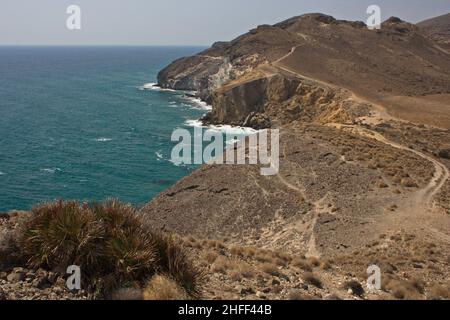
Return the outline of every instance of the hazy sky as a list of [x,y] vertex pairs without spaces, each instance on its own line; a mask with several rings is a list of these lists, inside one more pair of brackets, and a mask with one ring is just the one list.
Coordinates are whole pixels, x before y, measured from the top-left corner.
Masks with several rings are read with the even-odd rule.
[[[450,0],[267,0],[112,0],[0,0],[0,44],[13,44],[93,45],[207,45],[219,40],[230,40],[239,35],[260,24],[275,23],[293,16],[313,12],[320,12],[329,14],[341,19],[367,21],[366,9],[371,3],[381,6],[383,20],[393,15],[412,22],[416,22],[439,15],[450,12]],[[67,8],[71,4],[81,7],[81,30],[70,31],[66,28]]]

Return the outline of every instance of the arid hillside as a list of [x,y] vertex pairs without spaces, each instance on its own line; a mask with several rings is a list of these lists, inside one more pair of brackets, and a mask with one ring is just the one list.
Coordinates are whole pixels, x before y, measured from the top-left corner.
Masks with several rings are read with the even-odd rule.
[[437,42],[448,49],[450,48],[450,12],[448,14],[426,20],[417,24],[421,30],[428,35]]
[[[290,19],[272,26],[266,25],[260,26],[230,42],[216,44],[211,48],[195,56],[181,59],[168,66],[158,76],[160,86],[178,89],[197,90],[203,99],[213,104],[214,109],[206,121],[216,123],[244,124],[252,113],[264,113],[270,103],[266,90],[268,80],[274,75],[316,79],[329,85],[350,90],[354,95],[372,103],[383,102],[383,106],[389,114],[406,120],[449,128],[450,122],[448,106],[450,94],[450,54],[435,42],[420,28],[396,18],[391,18],[384,22],[380,30],[370,30],[361,22],[340,21],[322,14],[310,14]],[[288,91],[293,89],[284,87],[276,90]],[[283,96],[289,98],[289,92]],[[260,127],[258,122],[253,126]],[[434,95],[440,95],[438,100]]]
[[[220,43],[197,55],[176,61],[160,73],[159,82],[162,87],[196,90],[199,96],[213,105],[213,111],[203,118],[204,123],[231,124],[280,129],[280,172],[274,176],[261,176],[257,165],[206,165],[161,194],[141,210],[150,227],[181,234],[197,254],[199,263],[210,271],[208,295],[212,298],[309,298],[424,299],[449,298],[450,228],[450,99],[450,54],[416,26],[395,18],[388,19],[378,31],[369,29],[361,22],[340,21],[322,14],[311,14],[293,18],[272,26],[261,26],[230,42]],[[382,290],[369,294],[365,284],[367,267],[374,264],[380,266],[383,276]]]

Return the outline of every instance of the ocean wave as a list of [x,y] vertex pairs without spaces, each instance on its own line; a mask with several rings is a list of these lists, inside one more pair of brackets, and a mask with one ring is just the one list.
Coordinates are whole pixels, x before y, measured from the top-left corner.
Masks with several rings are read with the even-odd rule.
[[57,172],[61,172],[63,171],[59,168],[55,167],[56,168],[43,168],[39,170],[42,172],[53,174]]
[[258,130],[252,129],[254,128],[235,126],[227,125],[214,125],[204,126],[201,120],[186,120],[184,125],[191,127],[198,127],[207,129],[212,130],[219,131],[224,133],[240,135],[249,135],[254,134],[258,132]]
[[157,84],[158,83],[147,83],[137,88],[140,90],[143,91],[149,90],[147,91],[152,91],[169,92],[175,92],[176,90],[164,88],[159,87]]
[[186,120],[185,123],[186,126],[191,127],[195,127],[206,128],[203,124],[201,120]]
[[188,167],[188,165],[184,163],[177,163],[173,160],[171,159],[167,160],[172,163],[174,166],[179,167]]
[[95,141],[100,142],[108,142],[114,140],[110,138],[102,138],[104,137],[95,139]]
[[192,108],[197,109],[208,111],[210,111],[212,110],[212,106],[207,104],[207,103],[198,98],[194,97],[185,97],[185,99],[189,101]]
[[257,133],[259,131],[249,127],[245,127],[226,125],[221,125],[215,126],[217,125],[211,125],[213,126],[208,126],[208,129],[220,131],[225,133],[241,135],[249,135]]
[[6,174],[0,171],[0,175],[4,175]]
[[160,161],[164,159],[163,155],[161,150],[160,150],[156,152],[155,151],[156,158],[157,156],[157,161]]

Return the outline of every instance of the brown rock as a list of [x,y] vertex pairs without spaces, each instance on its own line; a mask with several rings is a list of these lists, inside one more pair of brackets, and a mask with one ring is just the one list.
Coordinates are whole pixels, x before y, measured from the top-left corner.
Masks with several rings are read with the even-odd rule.
[[26,273],[22,271],[12,271],[7,277],[7,281],[11,283],[15,283],[23,281],[25,279]]

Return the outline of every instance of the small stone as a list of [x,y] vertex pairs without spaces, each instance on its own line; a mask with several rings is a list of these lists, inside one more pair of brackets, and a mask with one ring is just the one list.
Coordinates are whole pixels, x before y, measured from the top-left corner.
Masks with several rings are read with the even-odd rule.
[[271,292],[271,288],[267,287],[268,288],[265,288],[261,291],[264,293],[270,293]]
[[54,293],[59,294],[64,292],[64,289],[58,286],[57,287],[53,287],[52,289]]
[[48,286],[49,284],[46,277],[38,277],[34,279],[32,283],[33,287],[40,289],[42,289]]
[[279,280],[275,279],[273,279],[271,283],[271,285],[280,285],[281,284]]
[[57,274],[53,272],[49,272],[47,278],[47,279],[50,284],[54,284],[58,279],[58,274]]
[[262,292],[258,291],[257,293],[256,291],[256,296],[261,299],[266,299],[266,297]]
[[252,289],[254,288],[248,287],[247,288],[243,288],[240,290],[240,294],[243,295],[253,294],[256,292]]
[[15,283],[23,281],[25,278],[25,273],[23,272],[14,272],[14,271],[7,276],[7,281],[11,283]]

